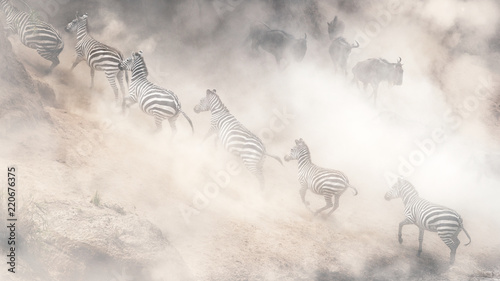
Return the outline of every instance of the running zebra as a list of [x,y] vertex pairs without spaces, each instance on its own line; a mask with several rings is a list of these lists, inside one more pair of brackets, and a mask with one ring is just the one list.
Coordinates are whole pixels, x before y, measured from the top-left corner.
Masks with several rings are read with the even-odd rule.
[[[306,192],[309,188],[313,193],[324,196],[326,202],[325,206],[317,210],[314,214],[315,216],[325,210],[332,208],[328,213],[327,216],[331,215],[339,206],[339,199],[348,187],[352,188],[355,196],[358,193],[355,187],[349,184],[348,178],[340,171],[319,167],[312,163],[309,149],[305,142],[301,139],[295,141],[296,145],[291,150],[290,154],[284,157],[285,161],[298,160],[298,177],[301,188],[299,191],[302,201],[308,209],[310,204],[305,199]],[[334,205],[331,198],[335,197]]]
[[271,157],[282,163],[280,158],[267,153],[264,145],[260,139],[241,124],[229,111],[220,99],[215,90],[206,90],[206,97],[202,98],[199,103],[193,110],[197,113],[207,111],[211,111],[211,126],[203,141],[214,134],[218,136],[226,150],[240,157],[248,170],[258,179],[261,189],[264,189],[264,179],[262,169],[264,160],[266,155]]
[[138,52],[132,53],[132,56],[123,61],[119,65],[119,69],[126,71],[128,70],[132,72],[131,81],[129,87],[129,97],[125,99],[127,107],[137,102],[145,113],[146,113],[155,117],[156,131],[160,131],[162,128],[162,121],[168,118],[172,131],[172,138],[176,132],[176,126],[175,122],[180,113],[182,113],[189,123],[193,131],[194,130],[191,119],[181,110],[181,105],[176,95],[171,91],[160,87],[147,80],[148,72],[144,59],[142,55],[142,51]]
[[[114,92],[116,102],[118,103],[118,89],[116,85],[116,79],[118,80],[122,94],[122,98],[125,98],[125,89],[123,83],[123,71],[118,68],[123,59],[123,55],[117,50],[111,47],[101,43],[94,39],[88,32],[88,16],[85,12],[81,17],[77,11],[76,18],[66,25],[66,31],[71,32],[76,32],[76,36],[77,42],[75,48],[77,56],[71,68],[71,72],[81,61],[85,60],[90,67],[91,83],[90,88],[93,88],[94,82],[94,76],[95,70],[100,71],[104,71],[108,81]],[[123,99],[122,106],[123,110],[125,107],[125,100]],[[127,73],[125,73],[125,77],[128,83]]]
[[18,34],[22,43],[28,47],[36,50],[40,56],[52,63],[48,71],[50,73],[60,62],[58,57],[64,47],[64,44],[60,35],[53,27],[52,25],[42,21],[36,17],[36,12],[31,10],[28,5],[25,3],[30,10],[30,13],[24,12],[13,6],[10,0],[0,0],[0,4],[6,16],[6,22],[9,29],[13,32]]
[[417,257],[421,255],[424,230],[433,232],[437,232],[442,241],[451,249],[450,258],[450,264],[454,263],[456,251],[460,243],[457,237],[460,231],[463,230],[469,239],[469,243],[465,244],[467,247],[471,242],[471,238],[463,226],[462,218],[457,212],[448,208],[431,203],[419,197],[417,192],[412,184],[403,179],[398,179],[398,181],[385,195],[385,200],[390,200],[396,198],[402,198],[404,205],[404,212],[406,217],[399,225],[398,240],[400,244],[403,242],[402,235],[402,226],[409,224],[415,224],[419,229],[419,247]]

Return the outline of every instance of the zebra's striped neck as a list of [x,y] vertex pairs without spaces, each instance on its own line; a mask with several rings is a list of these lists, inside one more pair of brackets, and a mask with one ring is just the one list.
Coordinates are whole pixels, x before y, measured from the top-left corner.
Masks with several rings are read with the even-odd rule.
[[303,149],[300,152],[298,158],[298,165],[299,169],[300,169],[311,164],[312,163],[310,153],[308,147],[304,145]]
[[400,196],[402,199],[405,205],[409,203],[411,201],[416,198],[418,198],[418,193],[412,185],[408,183],[405,183],[403,187],[400,190]]
[[209,98],[210,110],[212,114],[223,113],[229,113],[229,111],[216,94],[211,94]]
[[78,22],[77,31],[77,41],[79,41],[83,39],[88,33],[88,26],[87,28],[88,22],[86,18]]
[[143,57],[142,56],[138,56],[135,60],[131,70],[132,72],[132,80],[134,81],[140,79],[146,79],[146,78],[148,75],[148,71]]
[[20,11],[9,2],[11,1],[5,0],[1,0],[0,3],[1,6],[4,13],[8,16],[12,13],[14,12],[18,12]]

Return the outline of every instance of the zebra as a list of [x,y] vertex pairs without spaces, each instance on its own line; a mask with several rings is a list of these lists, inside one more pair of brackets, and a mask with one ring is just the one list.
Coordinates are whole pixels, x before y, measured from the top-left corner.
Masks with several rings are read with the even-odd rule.
[[[95,70],[104,71],[108,81],[114,92],[116,102],[118,103],[118,89],[116,85],[116,79],[118,80],[122,94],[123,101],[122,104],[122,108],[125,109],[125,89],[123,83],[123,71],[118,68],[123,59],[121,52],[94,39],[88,32],[88,14],[86,13],[79,17],[79,12],[76,12],[76,18],[66,25],[66,31],[71,32],[76,32],[76,36],[77,42],[75,48],[77,56],[71,67],[71,72],[81,61],[85,60],[88,64],[90,68],[91,82],[90,88],[92,89],[94,85],[94,76]],[[128,84],[128,76],[125,70],[125,77]]]
[[402,198],[404,206],[405,219],[399,223],[398,240],[400,244],[403,242],[402,235],[402,226],[410,224],[415,224],[419,229],[419,246],[417,254],[419,258],[422,251],[422,247],[424,232],[426,230],[433,232],[437,232],[442,241],[450,248],[450,264],[454,264],[456,251],[460,243],[457,237],[462,229],[470,240],[465,246],[471,244],[471,239],[464,227],[462,219],[458,213],[452,209],[431,203],[419,197],[418,193],[412,184],[406,180],[400,178],[392,187],[385,195],[385,200],[390,200],[396,198]]
[[[309,203],[305,199],[306,193],[309,188],[314,194],[323,195],[326,202],[325,206],[317,210],[314,214],[315,216],[328,209],[332,208],[327,214],[327,216],[331,215],[339,206],[339,198],[349,186],[353,191],[354,195],[358,194],[357,189],[349,183],[347,176],[343,173],[339,171],[320,167],[312,163],[309,149],[304,140],[301,138],[295,141],[295,146],[291,149],[290,154],[284,156],[285,161],[298,160],[298,178],[301,188],[299,192],[303,203],[309,210]],[[335,201],[333,205],[332,201],[332,197],[335,197]]]
[[133,104],[138,102],[142,110],[148,114],[154,116],[156,127],[156,131],[160,131],[162,128],[162,124],[163,120],[168,119],[172,130],[172,138],[176,132],[176,126],[175,122],[180,113],[182,113],[189,123],[193,132],[194,132],[192,121],[181,109],[181,105],[176,95],[171,91],[160,87],[147,80],[148,72],[142,53],[144,52],[140,51],[132,53],[131,57],[124,60],[119,64],[119,69],[125,71],[130,70],[132,73],[129,89],[129,96],[125,100],[126,107],[129,107]]
[[198,113],[207,111],[211,111],[211,126],[203,140],[204,141],[214,134],[217,134],[218,138],[222,143],[226,150],[235,155],[239,156],[242,160],[245,166],[258,180],[261,189],[264,189],[264,179],[262,169],[264,160],[266,155],[272,157],[282,164],[281,158],[268,154],[264,145],[259,138],[245,127],[230,113],[217,94],[215,89],[211,90],[207,89],[205,97],[200,100],[199,104],[194,107],[194,111]]
[[[18,33],[21,43],[32,49],[35,49],[40,56],[52,63],[48,71],[49,74],[60,62],[58,57],[64,47],[64,42],[63,42],[60,34],[55,30],[53,26],[37,18],[35,10],[28,13],[17,8],[8,0],[0,0],[1,7],[6,16],[6,21],[8,28],[14,33]],[[30,10],[32,9],[27,4],[23,2]]]

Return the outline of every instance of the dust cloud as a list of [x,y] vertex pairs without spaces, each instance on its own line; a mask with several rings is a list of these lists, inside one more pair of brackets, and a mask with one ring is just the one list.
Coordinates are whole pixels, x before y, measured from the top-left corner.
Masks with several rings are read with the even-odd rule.
[[[30,4],[64,36],[65,48],[60,56],[61,64],[49,75],[41,74],[47,63],[12,36],[13,49],[32,76],[54,88],[57,104],[45,107],[53,124],[22,130],[2,139],[4,166],[15,163],[25,170],[21,179],[30,185],[22,196],[25,203],[48,198],[90,201],[98,192],[101,201],[134,213],[156,225],[183,259],[191,280],[487,280],[482,278],[500,278],[499,204],[500,160],[498,110],[499,31],[500,5],[494,0],[469,1],[455,0],[431,1],[295,1],[194,1],[57,1],[50,7],[44,2]],[[296,162],[279,163],[268,156],[264,164],[265,190],[261,191],[255,178],[244,168],[242,163],[211,138],[202,142],[210,126],[209,113],[194,114],[193,108],[205,94],[206,89],[215,89],[229,110],[243,124],[263,140],[269,153],[282,158],[292,148],[295,139],[303,138],[310,148],[313,162],[321,166],[343,171],[360,193],[355,197],[349,190],[340,198],[340,206],[330,218],[313,217],[300,201]],[[177,120],[178,133],[173,138],[167,121],[161,133],[153,134],[154,122],[135,105],[123,115],[115,104],[112,91],[102,72],[95,72],[96,86],[90,90],[90,69],[83,62],[70,72],[74,56],[75,35],[64,32],[65,25],[73,19],[76,11],[89,13],[89,30],[95,39],[118,49],[128,58],[132,52],[143,50],[151,81],[176,93],[184,111],[193,121],[195,134],[181,115]],[[403,218],[402,200],[385,201],[382,197],[399,175],[414,183],[422,198],[450,207],[460,213],[473,242],[466,248],[467,239],[462,231],[455,266],[448,266],[449,250],[435,233],[426,232],[422,257],[417,258],[418,232],[416,227],[408,226],[403,230],[404,244],[399,246],[396,236],[398,224]],[[307,33],[307,52],[302,62],[289,61],[278,66],[273,56],[263,51],[253,51],[247,37],[251,26],[260,23],[286,31],[299,39]],[[366,92],[352,84],[352,67],[360,61],[378,56],[394,63],[401,56],[404,70],[403,85],[392,87],[383,81],[375,105],[369,87]],[[336,14],[345,24],[344,37],[350,42],[359,41],[360,47],[353,50],[348,60],[348,76],[336,74],[328,54],[327,24]],[[150,266],[145,278],[152,280],[176,280],[169,266],[159,262]],[[309,192],[307,196],[314,210],[323,206],[324,198]],[[111,276],[104,265],[100,265],[96,280]]]

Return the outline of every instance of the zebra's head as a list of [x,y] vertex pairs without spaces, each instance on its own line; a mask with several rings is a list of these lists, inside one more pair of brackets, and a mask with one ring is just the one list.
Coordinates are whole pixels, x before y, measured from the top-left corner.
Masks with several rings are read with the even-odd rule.
[[76,17],[69,23],[67,25],[65,29],[65,30],[69,32],[73,32],[76,31],[79,24],[79,23],[87,20],[88,14],[86,13],[80,16],[78,10],[76,13]]
[[206,96],[200,100],[199,104],[194,107],[195,114],[196,113],[198,113],[211,110],[210,109],[210,96],[212,95],[216,95],[216,91],[214,88],[213,90],[207,89],[206,94]]
[[298,160],[300,156],[305,152],[303,151],[308,151],[308,148],[306,144],[301,137],[300,139],[296,140],[295,141],[296,145],[291,149],[290,153],[284,156],[284,160],[288,162],[289,161],[294,160]]
[[411,185],[409,182],[404,179],[400,177],[399,177],[397,181],[385,195],[384,198],[387,200],[389,200],[397,198],[402,197],[402,191],[404,186],[407,185]]
[[131,71],[134,64],[139,58],[141,58],[143,53],[142,50],[141,51],[135,52],[133,52],[129,58],[123,60],[119,65],[119,69],[122,70],[127,70]]

